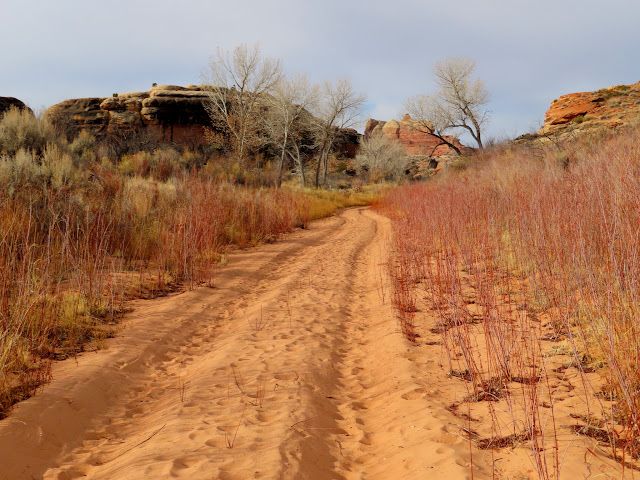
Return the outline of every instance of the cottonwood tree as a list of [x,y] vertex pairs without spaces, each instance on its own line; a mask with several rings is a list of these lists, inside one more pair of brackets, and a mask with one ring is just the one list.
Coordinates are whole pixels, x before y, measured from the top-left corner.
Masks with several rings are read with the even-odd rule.
[[482,139],[482,129],[488,120],[490,114],[485,107],[490,97],[481,80],[473,77],[475,62],[468,58],[450,58],[434,64],[433,71],[439,89],[435,94],[414,96],[405,103],[405,108],[414,121],[417,129],[440,140],[439,145],[447,145],[459,154],[461,150],[445,137],[448,131],[461,128],[468,131],[477,144],[479,148],[483,148]]
[[205,107],[214,124],[222,122],[232,136],[235,157],[239,162],[243,161],[250,147],[254,146],[259,137],[257,127],[265,96],[282,77],[281,60],[263,56],[258,43],[249,48],[245,43],[234,48],[232,52],[218,48],[215,55],[211,56],[208,70],[203,73],[203,82],[210,86],[208,99],[205,103]]
[[320,175],[323,170],[322,182],[326,183],[328,157],[341,133],[341,129],[352,128],[358,123],[362,108],[366,100],[366,95],[355,92],[350,80],[345,78],[334,82],[326,81],[322,87],[319,100],[313,113],[317,120],[315,130],[316,140],[319,151],[317,163],[315,183],[316,188],[320,185]]
[[294,160],[300,173],[301,184],[305,184],[304,166],[302,156],[302,143],[306,133],[312,130],[314,120],[309,111],[317,103],[319,92],[319,86],[311,84],[306,74],[298,74],[288,78],[284,78],[273,87],[268,101],[268,108],[265,118],[265,129],[272,143],[276,146],[279,156],[277,187],[281,186],[284,167],[288,159]]
[[361,138],[359,151],[355,159],[356,166],[360,169],[366,168],[372,178],[381,177],[395,179],[399,178],[406,170],[410,161],[403,147],[396,139],[387,137],[381,133]]

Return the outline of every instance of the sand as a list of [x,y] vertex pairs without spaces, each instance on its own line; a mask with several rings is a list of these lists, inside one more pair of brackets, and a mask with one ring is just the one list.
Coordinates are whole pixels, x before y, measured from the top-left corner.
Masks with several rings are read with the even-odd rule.
[[[460,380],[447,377],[441,346],[432,338],[413,344],[400,334],[392,306],[387,268],[391,225],[388,219],[367,208],[350,209],[291,234],[279,242],[232,254],[215,278],[215,288],[205,287],[160,299],[134,302],[120,334],[107,341],[106,349],[54,364],[53,381],[38,395],[18,405],[0,425],[0,479],[167,479],[434,479],[536,478],[527,448],[504,449],[497,455],[480,450],[464,438],[463,420],[447,408],[467,393]],[[571,453],[566,455],[562,478],[588,478],[601,472],[585,465],[586,440],[574,439]],[[501,461],[509,467],[496,467]]]

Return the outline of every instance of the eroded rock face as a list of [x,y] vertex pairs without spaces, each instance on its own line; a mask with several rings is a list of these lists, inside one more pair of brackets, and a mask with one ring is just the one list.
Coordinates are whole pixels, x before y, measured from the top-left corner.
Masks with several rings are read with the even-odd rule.
[[614,128],[640,121],[640,82],[632,85],[621,85],[607,88],[592,92],[575,93],[564,95],[553,101],[545,116],[545,123],[538,135],[556,135],[571,131],[580,131],[599,127]]
[[[408,155],[418,155],[434,157],[439,157],[453,153],[453,149],[446,145],[439,145],[440,140],[422,131],[417,123],[407,113],[402,120],[398,121],[394,120],[384,121],[373,119],[369,119],[366,124],[364,135],[368,136],[381,134],[389,138],[397,139],[404,147]],[[465,148],[457,138],[450,136],[444,137],[463,151]]]
[[87,130],[98,138],[108,134],[118,134],[125,135],[130,132],[143,130],[153,134],[161,141],[192,145],[203,145],[207,142],[205,131],[212,128],[211,122],[202,102],[207,98],[206,87],[191,85],[185,87],[166,85],[153,87],[150,91],[119,94],[117,97],[73,99],[64,101],[49,108],[46,113],[53,122],[65,128],[70,136],[75,136],[82,130]]
[[[64,128],[70,138],[78,135],[84,129],[98,138],[113,134],[124,138],[133,133],[148,133],[157,141],[196,147],[206,145],[212,137],[224,143],[228,141],[229,135],[224,124],[213,125],[204,105],[208,97],[207,86],[190,85],[185,87],[169,85],[153,87],[150,91],[119,94],[115,97],[74,99],[64,101],[49,108],[46,113],[55,124]],[[336,148],[338,153],[350,159],[355,156],[359,142],[359,134],[353,129],[344,129]]]
[[32,113],[34,112],[28,107],[27,107],[25,103],[20,100],[13,97],[0,97],[0,117],[13,106],[21,110],[25,109]]

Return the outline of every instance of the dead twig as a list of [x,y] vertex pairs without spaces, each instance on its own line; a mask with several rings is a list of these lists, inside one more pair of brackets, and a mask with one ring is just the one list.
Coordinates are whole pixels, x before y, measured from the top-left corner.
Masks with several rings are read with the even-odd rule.
[[233,438],[231,438],[229,434],[225,432],[225,440],[227,447],[227,448],[232,449],[235,443],[236,437],[243,418],[246,410],[247,404],[245,404],[239,421],[234,433]]
[[136,448],[150,440],[152,438],[160,432],[166,425],[166,423],[147,438],[139,443],[131,447],[110,460],[111,461],[112,461],[124,455],[130,451]]

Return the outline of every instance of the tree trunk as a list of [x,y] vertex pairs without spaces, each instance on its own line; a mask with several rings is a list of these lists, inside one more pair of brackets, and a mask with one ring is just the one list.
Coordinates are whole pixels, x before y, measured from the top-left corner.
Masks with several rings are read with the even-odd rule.
[[284,151],[283,149],[282,155],[280,159],[278,173],[278,175],[276,183],[277,188],[280,188],[282,183],[283,170],[284,166]]
[[328,152],[324,155],[323,164],[323,185],[325,185],[326,187],[327,181],[327,177],[328,157]]
[[288,133],[285,129],[284,137],[282,145],[282,152],[280,160],[277,181],[277,188],[280,188],[282,183],[283,170],[284,168],[286,148],[288,139]]
[[316,171],[315,180],[315,187],[317,188],[319,187],[320,177],[320,171],[322,164],[322,152],[318,158]]

